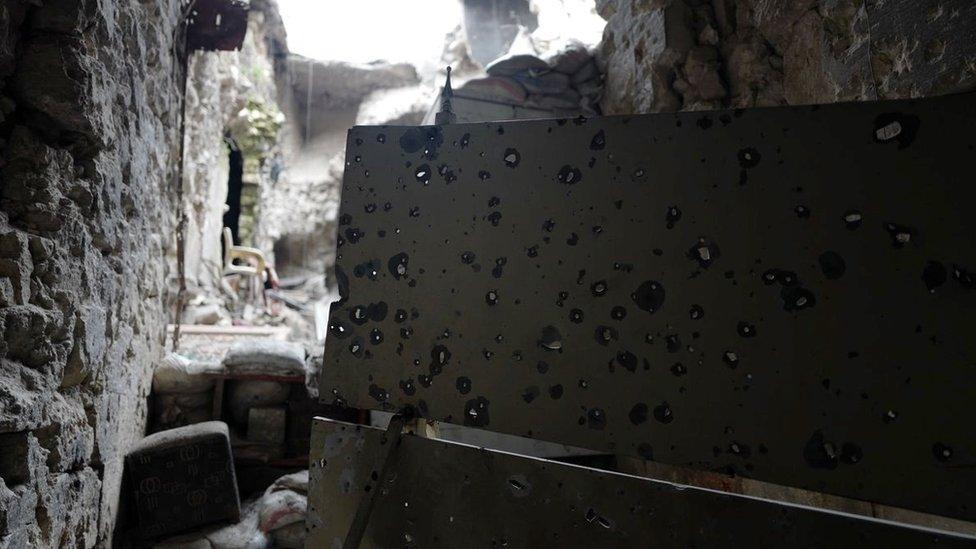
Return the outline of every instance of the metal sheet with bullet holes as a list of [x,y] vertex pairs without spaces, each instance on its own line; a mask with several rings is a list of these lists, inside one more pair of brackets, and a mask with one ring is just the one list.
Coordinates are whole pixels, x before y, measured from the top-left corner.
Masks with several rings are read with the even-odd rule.
[[738,475],[952,517],[976,519],[976,437],[972,436],[976,395],[976,186],[973,178],[976,102],[972,94],[917,101],[428,127],[356,127],[349,132],[340,220],[337,274],[342,300],[332,307],[321,387],[324,399],[362,408],[396,409],[410,404],[426,417],[599,450]]
[[383,430],[317,418],[313,424],[307,547],[341,547],[360,500],[376,489],[376,502],[367,524],[361,547],[648,547],[730,546],[755,547],[787,546],[791,547],[860,546],[887,547],[966,546],[971,540],[887,524],[878,521],[667,483],[405,434],[384,479],[379,472],[384,436]]

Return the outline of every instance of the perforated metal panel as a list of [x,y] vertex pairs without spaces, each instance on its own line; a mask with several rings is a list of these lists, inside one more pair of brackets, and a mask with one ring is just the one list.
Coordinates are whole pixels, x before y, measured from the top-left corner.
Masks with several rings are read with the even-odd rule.
[[680,488],[666,483],[407,435],[401,439],[395,462],[383,477],[380,457],[385,455],[383,430],[319,419],[315,420],[313,433],[308,547],[341,547],[360,500],[375,492],[376,504],[367,524],[361,547],[617,547],[868,547],[961,547],[970,541],[853,517],[694,488]]
[[972,94],[919,101],[435,127],[358,127],[350,131],[340,219],[338,272],[343,300],[332,308],[321,395],[355,407],[393,409],[411,405],[428,417],[599,450],[740,475],[954,517],[976,519],[976,439],[973,435],[976,361],[976,188],[973,168],[976,110]]

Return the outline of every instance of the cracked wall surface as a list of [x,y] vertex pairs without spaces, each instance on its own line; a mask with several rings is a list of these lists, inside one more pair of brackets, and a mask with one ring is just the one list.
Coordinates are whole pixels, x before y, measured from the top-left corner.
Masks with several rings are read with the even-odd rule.
[[605,113],[612,114],[755,107],[930,96],[976,88],[976,4],[967,0],[799,0],[787,2],[776,0],[597,0],[598,11],[608,22],[599,54],[606,77],[606,92],[602,104]]
[[178,150],[179,72],[173,51],[174,32],[179,16],[179,2],[146,1],[121,3],[108,0],[6,0],[0,7],[0,294],[0,547],[108,546],[118,504],[123,455],[132,441],[142,437],[152,367],[162,354],[166,320],[164,251],[173,228],[174,184]]

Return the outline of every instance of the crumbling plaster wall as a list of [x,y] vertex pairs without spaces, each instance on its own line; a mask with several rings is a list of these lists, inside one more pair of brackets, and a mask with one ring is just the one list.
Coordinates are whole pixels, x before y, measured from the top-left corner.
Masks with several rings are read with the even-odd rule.
[[[263,113],[273,117],[288,109],[288,105],[279,100],[279,82],[285,82],[287,47],[285,31],[274,0],[256,0],[251,3],[248,18],[248,30],[241,51],[196,53],[190,59],[190,82],[187,93],[187,116],[184,203],[187,215],[185,264],[188,288],[211,294],[217,286],[222,266],[221,232],[223,227],[223,208],[227,198],[229,169],[229,149],[223,138],[227,132],[242,146],[247,146],[253,119],[244,108],[259,105]],[[269,175],[278,139],[277,134],[260,146],[261,151],[245,150],[245,162],[259,162],[260,175],[258,196],[266,196],[271,183]],[[176,248],[170,250],[171,264],[175,265]]]
[[357,124],[418,124],[433,99],[434,87],[422,84],[415,68],[411,64],[378,62],[360,65],[338,61],[319,61],[293,55],[288,58],[289,114],[282,140],[284,171],[278,182],[262,196],[262,229],[258,232],[257,245],[272,254],[282,275],[313,272],[322,273],[335,262],[334,234],[337,220],[347,130]]
[[88,0],[3,0],[0,9],[0,269],[0,547],[47,547],[108,545],[118,505],[123,456],[132,442],[142,437],[152,369],[162,354],[166,323],[164,254],[172,235],[180,102],[179,69],[172,49],[179,15],[179,2]]
[[599,53],[607,80],[602,110],[608,114],[807,104],[927,96],[976,88],[976,1],[960,0],[597,0],[597,10],[608,21]]

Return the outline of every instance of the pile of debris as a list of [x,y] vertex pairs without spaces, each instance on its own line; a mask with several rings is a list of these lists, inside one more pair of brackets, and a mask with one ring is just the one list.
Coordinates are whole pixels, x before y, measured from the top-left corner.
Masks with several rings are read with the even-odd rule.
[[568,41],[561,48],[550,54],[536,54],[525,48],[514,48],[507,54],[489,64],[486,68],[489,77],[470,80],[458,89],[456,94],[460,97],[497,102],[553,112],[556,116],[595,115],[600,114],[599,104],[603,89],[603,79],[592,52],[580,42]]

